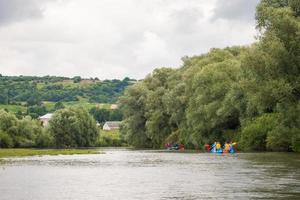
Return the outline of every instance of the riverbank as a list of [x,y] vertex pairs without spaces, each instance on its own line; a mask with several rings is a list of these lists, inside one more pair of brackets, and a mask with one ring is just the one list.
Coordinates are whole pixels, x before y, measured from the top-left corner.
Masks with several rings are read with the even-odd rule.
[[65,155],[84,154],[97,154],[101,152],[97,149],[23,149],[25,148],[19,149],[15,149],[11,148],[9,149],[0,149],[0,158],[11,157],[16,157],[33,156],[52,155]]

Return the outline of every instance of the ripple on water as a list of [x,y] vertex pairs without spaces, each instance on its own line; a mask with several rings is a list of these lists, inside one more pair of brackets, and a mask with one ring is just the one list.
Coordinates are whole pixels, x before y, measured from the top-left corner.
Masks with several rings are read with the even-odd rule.
[[7,159],[7,163],[3,164],[0,173],[0,188],[1,200],[30,199],[43,199],[47,200],[66,199],[174,199],[272,199],[300,199],[300,167],[298,157],[293,154],[247,154],[219,155],[199,153],[174,153],[155,151],[136,151],[107,149],[105,154],[88,155],[56,156],[41,156]]

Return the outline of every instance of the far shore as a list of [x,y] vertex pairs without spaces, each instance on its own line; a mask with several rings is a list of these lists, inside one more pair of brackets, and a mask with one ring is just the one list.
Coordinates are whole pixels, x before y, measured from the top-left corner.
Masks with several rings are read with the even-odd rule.
[[98,154],[102,152],[98,150],[100,149],[91,148],[77,149],[46,149],[20,148],[9,148],[7,149],[3,148],[5,149],[0,149],[0,158],[17,157],[33,156],[52,155],[65,155],[84,154]]

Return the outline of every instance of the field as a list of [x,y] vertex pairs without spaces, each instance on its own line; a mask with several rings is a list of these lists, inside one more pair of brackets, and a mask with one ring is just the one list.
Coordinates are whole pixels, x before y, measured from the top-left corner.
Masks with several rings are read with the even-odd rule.
[[11,112],[17,113],[18,111],[25,112],[26,112],[26,107],[21,105],[6,105],[0,104],[0,109],[5,109]]
[[[88,102],[85,98],[84,100],[83,98],[78,101],[73,101],[63,102],[63,104],[66,108],[75,107],[82,107],[88,109],[88,110],[92,108],[93,107],[97,107],[106,109],[110,109],[110,108],[112,104],[104,103],[94,103]],[[11,112],[16,113],[19,111],[23,112],[22,113],[26,112],[27,108],[26,106],[22,105],[8,105],[0,104],[0,109],[5,109]],[[54,106],[56,102],[46,101],[44,101],[43,104],[46,108],[47,110],[51,112],[54,110]]]
[[11,157],[16,157],[33,156],[52,155],[64,155],[83,154],[96,154],[100,153],[99,150],[95,149],[25,149],[21,148],[23,149],[0,149],[0,158]]

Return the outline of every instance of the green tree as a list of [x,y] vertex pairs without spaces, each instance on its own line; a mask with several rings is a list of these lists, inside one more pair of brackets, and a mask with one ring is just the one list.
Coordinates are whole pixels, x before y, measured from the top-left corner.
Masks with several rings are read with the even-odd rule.
[[54,106],[54,110],[64,109],[65,107],[63,103],[64,102],[58,101],[60,102],[56,102]]
[[15,135],[15,146],[20,147],[34,147],[35,145],[36,138],[42,133],[42,127],[39,121],[35,120],[32,120],[32,118],[28,116],[18,121],[17,128],[17,135]]
[[218,60],[211,64],[205,65],[196,73],[195,73],[191,83],[188,84],[188,89],[190,98],[188,103],[187,112],[187,122],[189,125],[192,137],[198,146],[206,142],[212,142],[216,140],[224,140],[223,133],[229,129],[236,129],[239,125],[239,111],[228,99],[235,84],[239,81],[240,63],[240,57],[233,55],[230,51],[224,50],[218,50],[216,49],[211,52],[209,56]]
[[76,76],[72,78],[74,83],[79,83],[81,81],[81,77],[80,76]]
[[93,116],[97,122],[102,123],[103,123],[110,120],[110,111],[108,109],[98,108],[96,107],[92,107],[94,108],[91,108],[90,112]]
[[42,133],[42,128],[39,121],[31,119],[32,118],[28,116],[19,120],[11,113],[6,112],[2,110],[0,112],[0,130],[2,133],[2,140],[6,140],[7,147],[34,147],[36,138]]
[[47,130],[49,129],[44,129],[41,134],[37,135],[37,136],[35,140],[35,146],[39,148],[47,148],[56,146],[54,144],[54,138],[52,134]]
[[145,102],[146,98],[147,90],[142,82],[139,82],[134,85],[128,88],[120,99],[120,107],[122,111],[125,118],[121,126],[121,132],[130,145],[137,147],[152,147],[152,142],[150,138],[146,133],[146,129],[145,126],[146,122],[145,111]]
[[87,147],[94,146],[98,135],[98,131],[97,129],[95,120],[93,118],[85,109],[81,108],[74,109],[70,108],[71,109],[64,109],[56,111],[53,117],[50,121],[49,131],[53,135],[55,142],[56,146],[61,148],[80,147]]
[[14,144],[12,138],[6,133],[2,131],[0,131],[0,148],[9,148],[13,147]]
[[250,151],[255,150],[266,150],[267,144],[267,140],[268,134],[272,133],[271,134],[271,138],[274,133],[271,132],[274,132],[278,128],[279,118],[278,114],[265,114],[257,118],[252,121],[247,122],[244,126],[242,130],[241,136],[241,140],[240,141],[243,149],[246,150]]
[[27,109],[27,115],[29,115],[33,118],[35,119],[47,113],[48,112],[45,106],[41,105],[35,105],[33,106],[29,106]]
[[109,113],[109,120],[112,121],[122,121],[123,116],[121,111],[118,109],[112,109],[114,110],[110,110]]

